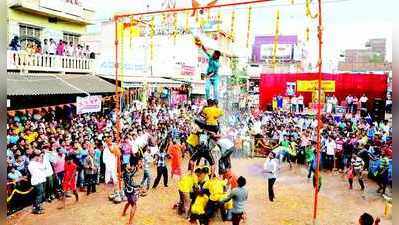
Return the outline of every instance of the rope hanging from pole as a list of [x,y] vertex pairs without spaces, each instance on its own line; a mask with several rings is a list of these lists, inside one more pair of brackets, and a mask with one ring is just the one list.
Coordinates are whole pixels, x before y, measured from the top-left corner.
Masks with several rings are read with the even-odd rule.
[[278,45],[279,35],[279,31],[280,15],[280,11],[278,10],[277,9],[276,16],[275,32],[273,48],[272,61],[273,70],[275,70],[276,64],[276,57]]
[[306,16],[310,18],[314,19],[318,17],[318,14],[317,13],[313,15],[312,16],[311,7],[311,0],[306,0]]
[[252,20],[252,6],[249,6],[248,11],[248,21],[247,34],[246,47],[249,48],[250,32],[251,32]]
[[322,23],[322,9],[321,0],[318,0],[318,11],[319,9],[318,16],[319,14],[318,23],[318,36],[319,44],[318,67],[318,71],[319,75],[318,80],[318,97],[317,120],[317,158],[316,156],[317,167],[315,173],[315,184],[314,201],[313,224],[316,224],[317,219],[318,201],[319,184],[320,160],[320,147],[321,149],[320,143],[321,139],[320,134],[322,128],[321,111],[321,102],[322,80],[322,49],[323,39],[322,32],[323,34]]

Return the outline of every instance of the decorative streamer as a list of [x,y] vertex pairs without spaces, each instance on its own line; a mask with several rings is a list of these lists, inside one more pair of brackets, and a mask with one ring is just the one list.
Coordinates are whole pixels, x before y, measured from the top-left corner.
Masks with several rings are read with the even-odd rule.
[[154,46],[154,42],[155,26],[154,24],[155,20],[154,22],[155,19],[153,15],[150,22],[150,60],[152,64],[153,58]]
[[176,40],[178,32],[177,19],[177,13],[174,13],[173,18],[173,27],[174,31],[173,32],[173,42],[175,46],[176,44]]
[[281,11],[277,10],[276,17],[276,22],[274,42],[272,58],[272,62],[273,68],[274,70],[276,66],[276,55],[278,46],[279,34],[279,30],[280,16],[280,12]]
[[230,34],[231,32],[231,38],[232,42],[234,42],[235,36],[235,11],[232,12],[231,25],[231,29]]
[[306,41],[309,41],[310,37],[310,30],[308,26],[305,31],[305,37]]
[[220,11],[219,9],[217,16],[217,31],[218,33],[221,32],[221,27],[222,19],[221,21],[222,16]]
[[252,8],[253,7],[249,6],[248,11],[248,20],[247,35],[246,47],[249,48],[250,32],[251,32],[252,20]]
[[121,51],[120,62],[121,60],[120,69],[120,73],[121,91],[121,95],[123,95],[123,91],[124,91],[123,87],[124,79],[124,61],[125,51],[124,45],[125,45],[124,41],[125,37],[125,29],[121,29],[121,34],[120,41]]
[[318,17],[318,13],[317,13],[314,15],[312,15],[311,10],[311,0],[306,0],[306,16],[312,19],[314,19]]
[[189,11],[186,11],[185,16],[185,26],[184,31],[187,33],[189,33],[190,29],[189,24]]

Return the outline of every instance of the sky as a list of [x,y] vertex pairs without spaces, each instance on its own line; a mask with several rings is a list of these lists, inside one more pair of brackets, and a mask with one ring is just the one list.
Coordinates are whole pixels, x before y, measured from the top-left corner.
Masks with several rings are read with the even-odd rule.
[[[364,48],[365,42],[371,38],[387,38],[387,59],[392,60],[392,27],[393,17],[399,17],[399,15],[394,15],[394,9],[399,7],[399,2],[394,0],[323,0],[324,46],[323,57],[326,64],[335,62],[339,59],[339,55],[346,49]],[[276,11],[279,9],[281,18],[280,33],[284,35],[290,35],[295,34],[304,39],[306,26],[311,29],[311,39],[307,45],[309,56],[312,61],[316,61],[317,53],[317,38],[316,34],[317,26],[317,21],[306,18],[304,0],[294,0],[294,5],[291,5],[289,0],[277,0],[272,2],[253,5],[253,36],[260,35],[272,35],[274,32]],[[160,9],[162,4],[165,0],[114,0],[111,5],[107,0],[96,0],[96,21],[100,21],[108,19],[118,12],[142,12],[147,10],[147,4],[150,10],[155,10]],[[247,6],[239,6],[235,9],[238,21],[246,21],[237,25],[237,33],[246,34],[247,24]],[[191,7],[191,1],[189,0],[176,0],[177,7]],[[238,2],[244,0],[219,0],[220,3],[233,2]],[[241,35],[238,40],[245,44],[246,35]],[[317,9],[316,0],[313,0],[312,11]],[[231,8],[224,8],[225,12],[231,11]],[[210,0],[199,0],[205,3]]]

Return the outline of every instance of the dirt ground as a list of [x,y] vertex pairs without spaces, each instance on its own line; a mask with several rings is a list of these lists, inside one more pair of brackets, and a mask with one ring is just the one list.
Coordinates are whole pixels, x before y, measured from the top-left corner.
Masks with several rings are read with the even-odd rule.
[[[246,209],[248,218],[243,224],[250,225],[312,225],[313,201],[314,200],[312,183],[307,181],[305,168],[299,167],[290,171],[285,164],[275,185],[276,201],[270,204],[266,196],[266,183],[261,171],[263,167],[264,159],[233,159],[233,172],[247,178],[247,188],[249,192],[249,198]],[[80,193],[81,201],[75,204],[74,198],[68,199],[67,208],[63,210],[57,209],[59,202],[44,205],[46,214],[41,215],[32,215],[29,208],[13,215],[8,219],[7,224],[13,225],[123,225],[127,223],[128,217],[121,217],[123,204],[113,204],[107,200],[107,187],[102,185],[98,187],[99,192],[87,197],[84,193]],[[382,218],[382,225],[392,225],[392,219],[383,217],[384,205],[383,199],[375,193],[376,188],[374,182],[368,181],[365,198],[362,198],[357,182],[352,192],[347,189],[347,183],[342,175],[323,174],[323,185],[319,197],[319,204],[318,225],[357,225],[357,219],[364,211]],[[176,185],[176,181],[172,181],[166,189],[162,184],[155,190],[151,190],[147,196],[140,198],[134,225],[185,225],[190,223],[176,215],[176,211],[172,209],[172,205],[176,202],[178,197]],[[212,221],[212,225],[232,224],[230,222],[222,223],[218,217]],[[137,179],[142,179],[140,174]],[[152,175],[155,176],[155,170]]]

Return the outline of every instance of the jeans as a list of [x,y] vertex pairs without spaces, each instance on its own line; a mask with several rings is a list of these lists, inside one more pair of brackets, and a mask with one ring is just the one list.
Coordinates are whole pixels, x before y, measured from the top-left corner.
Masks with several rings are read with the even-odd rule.
[[206,80],[205,85],[205,95],[206,99],[210,99],[210,90],[212,86],[213,88],[213,99],[218,100],[218,96],[219,88],[220,77],[217,75],[213,77]]
[[143,177],[141,184],[142,186],[145,185],[146,185],[146,188],[149,189],[151,182],[151,177],[150,170],[146,170],[145,168],[144,172]]
[[154,188],[156,188],[158,185],[162,176],[163,176],[164,187],[165,186],[166,188],[168,181],[168,171],[166,166],[158,166],[157,169],[157,176],[154,182],[153,187]]
[[45,188],[44,186],[45,190],[45,196],[48,201],[53,195],[54,197],[54,190],[55,192],[54,185],[54,178],[52,174],[51,176],[47,177],[46,179]]
[[269,178],[268,181],[268,190],[269,200],[273,202],[275,197],[274,191],[273,188],[274,184],[276,180],[276,178]]
[[95,193],[96,191],[96,187],[97,175],[95,174],[90,174],[86,173],[85,176],[85,180],[87,187],[87,195],[89,195],[91,193]]
[[64,171],[60,172],[56,174],[57,181],[56,186],[57,192],[61,192],[62,190],[62,184],[64,175]]
[[40,208],[40,206],[44,199],[44,183],[41,183],[34,186],[35,195],[35,199],[33,205],[33,209],[34,211],[38,211]]
[[77,186],[81,188],[84,187],[85,176],[84,171],[83,169],[79,169],[77,173]]
[[326,155],[326,159],[328,167],[327,169],[329,170],[333,170],[334,166],[334,155]]
[[316,172],[315,171],[313,167],[313,160],[312,160],[309,165],[308,168],[308,179],[310,179],[312,175],[312,173]]

